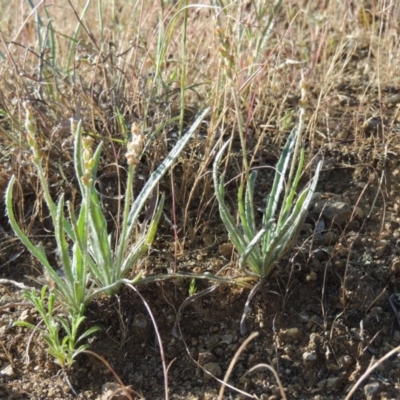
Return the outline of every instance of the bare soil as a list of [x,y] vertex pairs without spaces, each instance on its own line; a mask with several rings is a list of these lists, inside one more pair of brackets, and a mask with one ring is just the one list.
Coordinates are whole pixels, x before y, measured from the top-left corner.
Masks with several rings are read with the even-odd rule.
[[[400,191],[400,147],[399,86],[385,79],[377,86],[373,72],[377,55],[371,53],[367,38],[352,38],[356,42],[335,67],[341,72],[321,102],[316,82],[309,89],[309,109],[308,132],[314,132],[306,140],[307,157],[310,162],[304,182],[310,177],[316,159],[324,158],[324,167],[317,189],[319,196],[315,201],[295,246],[251,301],[244,335],[240,331],[241,319],[250,288],[223,285],[188,304],[178,319],[178,310],[188,295],[190,280],[178,279],[136,287],[149,306],[162,342],[158,341],[154,325],[142,299],[127,287],[117,297],[96,299],[88,308],[86,326],[98,325],[101,329],[89,340],[90,350],[107,360],[109,367],[91,354],[81,354],[70,371],[63,373],[47,353],[43,342],[37,333],[12,326],[13,321],[25,319],[38,323],[39,317],[23,298],[21,287],[0,280],[0,399],[127,399],[111,372],[115,371],[133,398],[165,399],[165,364],[170,399],[195,400],[217,399],[221,383],[206,373],[204,368],[222,380],[241,344],[253,331],[259,334],[241,352],[228,379],[228,384],[256,398],[273,400],[281,398],[276,378],[263,364],[270,364],[278,374],[288,399],[342,400],[369,366],[400,344],[400,251],[398,243],[400,235],[399,199]],[[195,176],[187,177],[188,171],[198,171],[206,147],[205,140],[200,137],[182,157],[174,170],[174,182],[178,195],[177,225],[186,223],[175,240],[170,221],[164,218],[155,244],[143,265],[148,274],[164,271],[218,271],[224,267],[227,276],[237,268],[237,256],[220,221],[210,182],[211,163],[203,170],[204,180],[200,182],[186,214],[187,188],[194,184]],[[2,216],[0,278],[39,288],[41,269],[12,234],[6,218]],[[352,399],[400,399],[400,355],[396,353],[376,368],[365,380]],[[249,127],[249,155],[255,155],[253,167],[275,166],[287,133],[275,125],[266,130],[264,121],[255,119]],[[261,206],[271,184],[272,169],[260,169],[257,200]],[[297,108],[298,92],[295,87],[289,97],[274,99],[271,93],[270,103],[282,101],[281,107],[293,110]],[[166,215],[170,220],[173,204],[169,176],[160,184],[167,192]],[[232,180],[240,171],[240,152],[231,154]],[[228,387],[223,398],[242,399],[246,395]],[[226,197],[235,208],[236,187],[233,183]],[[211,286],[211,282],[196,280],[197,293]],[[35,200],[32,191],[24,196],[25,207]],[[40,241],[51,242],[51,238],[42,227]],[[147,157],[142,166],[144,172],[151,163]],[[113,190],[111,179],[106,182]]]
[[[289,258],[281,262],[272,276],[251,302],[251,312],[247,320],[247,335],[240,334],[240,321],[249,290],[221,285],[213,292],[194,301],[185,308],[180,319],[181,338],[174,336],[173,331],[179,307],[188,295],[190,280],[175,280],[137,288],[150,306],[162,340],[171,399],[215,399],[221,384],[205,374],[196,362],[209,369],[221,379],[240,345],[251,331],[260,333],[241,353],[229,378],[229,384],[263,399],[280,398],[278,386],[271,372],[261,366],[244,378],[244,373],[257,364],[268,363],[276,369],[289,399],[342,399],[369,365],[400,344],[399,299],[400,256],[398,248],[399,227],[398,196],[400,188],[398,159],[394,151],[386,155],[361,150],[352,138],[351,125],[345,141],[336,140],[325,151],[326,166],[317,189],[327,199],[340,197],[353,211],[339,224],[311,213]],[[105,358],[124,383],[148,399],[164,399],[164,383],[161,354],[153,325],[141,299],[129,289],[124,289],[120,296],[95,301],[88,310],[88,326],[97,324],[102,329],[90,341],[90,349]],[[1,341],[1,398],[65,399],[74,397],[66,380],[48,355],[38,335],[24,329],[10,327],[11,322],[23,317],[30,308],[23,304],[20,290],[11,285],[1,287],[2,316]],[[214,214],[202,235],[186,240],[187,252],[175,262],[173,244],[166,233],[169,228],[165,223],[155,247],[145,262],[148,268],[187,271],[235,267],[236,259],[223,228],[220,224],[214,206]],[[71,385],[81,399],[101,399],[103,384],[115,381],[108,368],[90,355],[81,355],[68,376]],[[355,394],[354,399],[397,399],[400,393],[399,376],[400,359],[396,354],[376,369]],[[2,266],[2,276],[32,286],[32,281],[27,279],[33,261],[24,253]],[[393,150],[400,142],[395,123],[387,138]],[[364,133],[371,142],[382,140],[380,131]],[[197,290],[205,289],[210,284],[198,281]],[[229,388],[225,391],[235,399],[241,396]],[[388,114],[396,112],[397,108],[389,108]],[[37,314],[31,316],[37,322]]]

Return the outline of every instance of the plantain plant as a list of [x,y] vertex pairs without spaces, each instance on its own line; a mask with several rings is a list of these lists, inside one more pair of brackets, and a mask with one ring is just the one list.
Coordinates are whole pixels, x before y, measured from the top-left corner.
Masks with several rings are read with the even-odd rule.
[[[12,177],[6,190],[6,208],[10,223],[15,233],[31,253],[41,263],[51,282],[52,289],[46,304],[45,294],[48,288],[43,288],[39,297],[34,291],[24,294],[39,312],[45,323],[42,335],[48,346],[48,350],[62,366],[71,364],[75,355],[82,347],[75,349],[77,329],[84,318],[85,307],[92,298],[103,292],[109,295],[115,293],[123,283],[134,284],[141,280],[141,272],[137,272],[133,279],[125,279],[153,242],[161,215],[164,202],[163,195],[155,208],[155,211],[139,225],[138,219],[147,201],[154,191],[159,181],[178,156],[206,115],[208,108],[202,112],[185,135],[176,144],[165,159],[151,175],[135,200],[133,200],[133,190],[134,172],[144,145],[144,138],[135,123],[132,127],[132,133],[125,156],[128,164],[126,191],[120,233],[116,246],[113,248],[101,202],[94,186],[102,147],[102,142],[93,152],[93,139],[89,136],[83,136],[81,124],[71,121],[71,131],[74,136],[74,164],[82,199],[77,215],[71,204],[66,207],[63,193],[56,204],[52,199],[42,163],[42,157],[36,137],[36,125],[30,102],[24,104],[26,112],[25,126],[27,133],[27,141],[32,153],[32,161],[37,171],[39,180],[54,228],[57,251],[60,261],[59,268],[54,267],[49,261],[42,245],[35,245],[17,224],[13,208],[13,189],[16,178]],[[64,319],[53,314],[55,302],[69,313],[72,326]],[[60,323],[68,335],[60,341],[58,327]],[[90,328],[79,340],[93,333],[96,329]],[[16,324],[28,326],[22,321]],[[150,277],[146,281],[159,279]],[[140,234],[134,235],[135,229]]]
[[[16,234],[29,250],[41,263],[55,286],[54,291],[58,300],[73,313],[78,313],[82,304],[86,305],[94,296],[102,292],[109,294],[116,292],[124,279],[147,250],[153,241],[161,214],[164,200],[162,196],[153,215],[142,225],[136,241],[132,240],[134,229],[139,227],[138,219],[146,202],[156,187],[161,178],[176,159],[205,116],[208,110],[203,111],[186,134],[179,140],[166,158],[151,175],[136,199],[132,201],[134,173],[143,145],[144,139],[134,124],[126,156],[128,163],[128,169],[125,200],[120,236],[116,247],[112,248],[111,241],[101,203],[94,185],[96,178],[102,143],[92,152],[93,140],[90,136],[83,137],[81,124],[71,123],[74,137],[74,164],[80,188],[82,200],[77,217],[71,205],[68,203],[68,219],[64,215],[64,198],[63,194],[56,205],[52,200],[41,161],[41,155],[36,141],[33,117],[28,104],[25,104],[27,114],[25,126],[28,132],[27,140],[32,150],[32,160],[35,165],[54,227],[57,249],[61,262],[61,274],[50,263],[41,245],[35,246],[18,225],[13,210],[13,187],[15,183],[15,177],[11,178],[6,194],[6,207],[11,226]],[[140,278],[140,271],[131,282],[136,283]],[[69,246],[72,242],[72,252]]]
[[[77,355],[88,348],[88,344],[81,344],[77,347],[81,341],[100,329],[95,326],[90,328],[78,336],[78,330],[85,318],[83,315],[83,305],[79,313],[71,315],[69,320],[54,313],[55,303],[55,296],[52,292],[47,296],[48,286],[43,286],[38,296],[35,289],[24,292],[24,297],[31,302],[39,313],[45,326],[44,328],[40,328],[26,321],[16,321],[13,326],[20,326],[39,331],[47,345],[47,350],[49,354],[53,356],[56,362],[64,369],[70,368],[73,364]],[[61,337],[60,327],[62,327],[65,336]]]
[[240,255],[239,264],[242,271],[247,275],[263,278],[268,278],[272,272],[276,264],[291,248],[297,236],[307,214],[308,207],[317,183],[321,165],[319,164],[314,177],[296,198],[296,191],[302,172],[304,161],[304,149],[301,150],[299,159],[292,158],[292,163],[297,163],[297,171],[289,189],[285,191],[282,199],[282,192],[285,185],[286,173],[293,151],[294,144],[296,139],[297,131],[293,130],[288,139],[276,167],[276,172],[272,190],[263,213],[261,226],[258,230],[255,218],[254,199],[254,191],[257,174],[256,170],[250,173],[245,192],[245,198],[241,195],[244,187],[239,187],[238,205],[241,228],[236,225],[235,218],[230,213],[225,203],[224,177],[218,178],[217,171],[221,158],[229,143],[225,143],[217,155],[213,167],[214,182],[221,218],[229,234],[230,239]]
[[[302,225],[306,217],[308,208],[317,184],[322,163],[318,164],[313,177],[309,183],[297,194],[297,190],[304,166],[304,148],[302,144],[302,133],[304,124],[305,86],[302,81],[302,101],[300,109],[298,126],[293,129],[289,136],[276,166],[276,171],[271,191],[263,211],[261,226],[257,227],[256,214],[254,203],[254,195],[257,172],[253,171],[248,174],[247,182],[242,181],[238,191],[238,209],[240,228],[236,223],[235,217],[231,215],[225,201],[224,176],[218,177],[218,169],[223,155],[230,143],[230,140],[224,144],[216,156],[213,167],[213,180],[221,218],[227,230],[231,241],[240,255],[239,264],[241,270],[248,276],[260,278],[260,282],[254,288],[249,297],[249,302],[264,280],[270,276],[276,265],[294,245]],[[241,323],[249,309],[247,303],[245,307],[246,311]],[[242,330],[246,328],[242,324]]]

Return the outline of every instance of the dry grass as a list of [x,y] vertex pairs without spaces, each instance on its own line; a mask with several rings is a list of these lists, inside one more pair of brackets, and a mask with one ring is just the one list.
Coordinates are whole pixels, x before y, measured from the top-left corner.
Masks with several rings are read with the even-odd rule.
[[[187,160],[183,161],[181,182],[175,182],[177,207],[185,209],[182,230],[186,233],[191,220],[189,212],[194,196],[198,211],[207,206],[211,196],[209,167],[214,155],[214,142],[223,136],[235,135],[242,128],[254,148],[259,150],[266,135],[278,144],[282,143],[284,131],[293,125],[299,92],[298,87],[301,70],[306,73],[312,99],[309,109],[308,134],[313,152],[322,144],[332,143],[340,133],[335,131],[332,121],[354,125],[355,140],[360,140],[363,125],[373,116],[385,118],[384,102],[396,85],[398,50],[397,29],[399,5],[386,1],[378,6],[351,6],[331,1],[324,4],[295,1],[285,2],[278,10],[269,31],[262,32],[273,7],[257,2],[245,4],[225,2],[218,10],[205,2],[187,7],[187,29],[184,24],[184,11],[178,12],[186,3],[136,1],[131,3],[105,2],[96,3],[88,1],[85,9],[82,4],[69,2],[62,5],[39,2],[34,9],[22,2],[3,14],[0,51],[3,58],[1,66],[2,90],[0,105],[3,117],[1,122],[3,157],[2,188],[11,172],[21,174],[21,185],[29,171],[24,133],[20,123],[23,119],[22,100],[29,99],[34,101],[41,134],[41,144],[46,155],[49,175],[59,183],[60,190],[71,182],[70,136],[67,121],[71,116],[82,118],[87,132],[99,138],[106,138],[108,145],[104,168],[112,170],[121,163],[121,144],[127,137],[127,125],[136,120],[149,135],[156,130],[152,147],[160,147],[160,138],[168,140],[168,132],[179,130],[181,122],[190,122],[193,114],[206,105],[213,105],[212,117]],[[354,79],[360,87],[357,107],[351,107],[351,100],[343,92],[346,85],[353,85]],[[345,76],[350,63],[354,63],[361,51],[369,53],[357,67],[359,75]],[[155,167],[153,157],[161,157],[156,148],[145,160],[151,169]],[[349,104],[347,115],[337,115],[336,109],[343,113],[342,103]],[[240,104],[235,104],[232,90],[237,94]],[[376,95],[375,104],[371,104],[371,91]],[[199,229],[200,222],[195,222],[192,231]]]
[[[24,231],[40,240],[49,240],[47,217],[25,139],[23,100],[30,100],[34,106],[48,178],[55,198],[64,192],[69,200],[77,202],[72,159],[72,142],[68,122],[71,116],[82,119],[85,132],[106,144],[99,174],[116,176],[116,182],[123,182],[125,145],[131,123],[137,122],[149,141],[142,159],[141,175],[145,179],[165,155],[172,143],[193,120],[197,112],[207,106],[212,106],[211,116],[161,187],[167,194],[166,216],[173,226],[170,232],[175,259],[184,255],[187,248],[196,245],[195,237],[210,230],[217,211],[212,187],[211,168],[216,152],[226,138],[235,137],[229,158],[229,177],[234,181],[243,170],[239,130],[245,133],[250,168],[274,163],[289,131],[295,122],[300,91],[298,85],[303,72],[308,82],[309,100],[306,137],[309,162],[322,156],[338,165],[354,164],[360,178],[369,183],[384,182],[387,160],[398,155],[399,142],[396,138],[400,81],[400,3],[395,0],[354,2],[329,0],[324,1],[286,0],[274,11],[273,1],[216,1],[213,7],[205,0],[189,5],[186,0],[80,1],[55,2],[36,1],[32,8],[27,1],[0,1],[0,133],[0,197],[12,173],[18,177],[19,186],[15,208]],[[8,235],[0,250],[0,260],[6,264],[13,255],[13,239]],[[120,222],[120,203],[110,214],[111,229]],[[270,174],[265,172],[260,190],[268,191]],[[6,219],[0,216],[2,235],[9,234]],[[116,197],[121,197],[123,186],[118,184]],[[273,14],[273,24],[265,31],[266,24]]]

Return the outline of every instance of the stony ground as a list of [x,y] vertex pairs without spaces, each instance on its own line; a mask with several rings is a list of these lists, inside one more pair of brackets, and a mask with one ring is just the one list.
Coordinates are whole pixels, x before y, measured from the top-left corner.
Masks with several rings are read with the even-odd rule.
[[[349,34],[339,56],[328,45],[324,57],[335,59],[332,78],[318,86],[318,68],[310,79],[306,145],[308,165],[304,183],[311,177],[316,160],[324,159],[324,166],[311,208],[295,246],[251,301],[245,332],[240,331],[242,313],[253,282],[247,287],[221,285],[179,309],[188,295],[190,280],[178,279],[136,287],[151,309],[161,342],[142,298],[127,287],[117,297],[96,299],[90,306],[86,326],[98,325],[101,329],[90,340],[90,350],[105,359],[100,360],[92,354],[80,354],[72,370],[62,373],[47,352],[38,333],[11,326],[18,319],[39,323],[38,316],[22,296],[22,287],[39,287],[41,268],[12,234],[6,218],[1,212],[0,313],[0,399],[120,399],[129,398],[164,399],[167,379],[170,400],[217,399],[223,377],[235,358],[224,395],[228,399],[252,398],[273,400],[281,398],[277,380],[265,364],[272,366],[278,375],[288,399],[343,400],[367,368],[400,344],[400,216],[400,150],[399,84],[394,78],[398,67],[390,67],[390,59],[396,56],[396,38],[392,48],[382,47],[373,39],[391,30],[386,26],[383,31],[375,30],[375,36]],[[200,164],[209,144],[201,134],[176,166],[174,178],[179,201],[178,223],[184,224],[177,241],[168,210],[173,207],[168,178],[160,185],[167,191],[166,212],[155,245],[142,264],[147,274],[177,270],[189,272],[223,271],[229,277],[237,267],[237,256],[220,221],[209,178],[211,164]],[[256,201],[261,205],[270,188],[272,171],[261,167],[275,165],[287,133],[281,124],[254,118],[249,127],[249,155],[253,156],[253,166],[260,167]],[[371,372],[351,399],[400,399],[400,354],[396,353]],[[265,101],[295,113],[298,101],[295,87],[287,97],[271,91]],[[32,214],[35,193],[31,191],[23,197],[27,216]],[[232,178],[238,174],[239,147],[231,153]],[[36,237],[52,250],[51,237],[44,228]],[[187,190],[195,182],[198,187],[184,213]],[[104,183],[112,192],[115,181],[104,166]],[[213,283],[197,280],[197,293],[210,287]],[[234,359],[240,347],[253,331],[258,333]],[[227,191],[233,208],[236,189],[234,185]],[[126,385],[124,394],[111,371]],[[195,174],[200,169],[205,179],[198,182]],[[377,71],[377,65],[386,65],[386,70]],[[379,18],[381,7],[372,9]],[[171,140],[168,131],[164,140]]]

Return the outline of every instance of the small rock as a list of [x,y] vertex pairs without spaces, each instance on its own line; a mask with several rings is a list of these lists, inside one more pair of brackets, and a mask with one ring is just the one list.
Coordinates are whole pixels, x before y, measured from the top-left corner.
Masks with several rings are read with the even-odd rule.
[[143,329],[147,327],[147,320],[146,316],[142,313],[137,313],[134,317],[133,321],[133,325],[136,327]]
[[380,386],[379,382],[372,382],[364,386],[364,392],[366,399],[367,400],[374,400],[380,398],[379,394],[381,389]]
[[326,246],[333,245],[337,240],[337,235],[332,231],[327,231],[323,236],[323,244]]
[[198,361],[200,365],[204,365],[210,362],[214,362],[216,359],[214,355],[210,352],[200,352],[198,356]]
[[385,99],[387,100],[386,101],[391,104],[395,104],[399,103],[400,99],[400,95],[398,93],[394,93],[396,94],[391,95]]
[[312,258],[314,258],[321,262],[321,261],[325,261],[329,259],[330,255],[330,253],[326,250],[321,248],[317,248],[319,249],[314,250],[312,254]]
[[7,364],[7,365],[0,369],[0,376],[3,377],[10,379],[14,377],[15,376],[15,372],[14,369],[11,364]]
[[352,357],[351,357],[348,355],[343,355],[345,356],[340,356],[337,361],[338,361],[339,366],[343,369],[346,369],[352,366],[353,364],[353,362]]
[[221,342],[219,343],[224,343],[228,345],[230,345],[233,341],[233,335],[229,334],[226,334],[221,337]]
[[286,342],[290,342],[301,341],[303,337],[303,335],[299,328],[295,327],[294,328],[290,328],[286,330],[281,330],[279,333],[279,337],[282,341]]
[[400,257],[396,256],[395,256],[392,261],[390,266],[392,274],[396,274],[400,272]]
[[290,357],[293,356],[295,356],[297,351],[297,347],[292,345],[288,345],[284,347],[284,353]]
[[315,271],[311,271],[306,277],[307,282],[313,282],[317,280],[317,273]]
[[219,336],[217,335],[212,335],[205,339],[204,338],[204,343],[207,349],[208,350],[212,351],[217,345],[219,342]]
[[122,393],[124,393],[120,385],[116,383],[112,382],[108,382],[102,385],[102,393],[100,399],[103,400],[124,400],[128,398]]
[[321,389],[332,390],[336,388],[340,380],[340,377],[331,377],[321,381],[318,383],[318,387]]
[[[381,117],[377,116],[376,117],[372,117],[365,121],[362,125],[362,127],[364,131],[368,136],[372,135],[376,135],[381,133],[383,128],[381,127],[383,126]],[[394,103],[396,102],[392,102],[392,104]]]
[[54,388],[49,388],[48,392],[47,394],[48,398],[55,398],[59,392],[59,388],[56,388],[52,387]]
[[336,388],[341,379],[339,378],[341,377],[331,377],[326,380],[326,388],[328,389],[332,389]]
[[218,248],[219,254],[227,259],[230,259],[232,255],[234,248],[234,247],[232,243],[223,243],[225,244],[221,244]]
[[318,270],[322,270],[323,269],[321,263],[321,261],[314,257],[312,257],[311,260],[311,266],[315,268],[314,269]]
[[321,216],[329,220],[334,221],[337,225],[342,225],[346,224],[349,220],[351,216],[352,212],[351,206],[346,202],[340,199],[340,196],[335,195],[331,193],[319,193],[314,195],[313,205],[310,211],[312,215],[315,219],[319,219]]
[[354,206],[354,213],[356,217],[356,218],[361,219],[364,217],[364,212],[360,207],[356,206],[355,208]]
[[[222,377],[222,370],[219,364],[215,362],[210,362],[203,365],[203,368],[214,376],[219,378]],[[213,379],[212,377],[205,373],[204,376],[205,379],[209,380]]]
[[327,371],[331,372],[335,372],[335,373],[340,371],[341,369],[341,368],[336,361],[337,360],[327,360],[325,364]]
[[315,352],[304,352],[302,356],[303,360],[307,362],[311,362],[316,361],[317,357],[317,356]]

